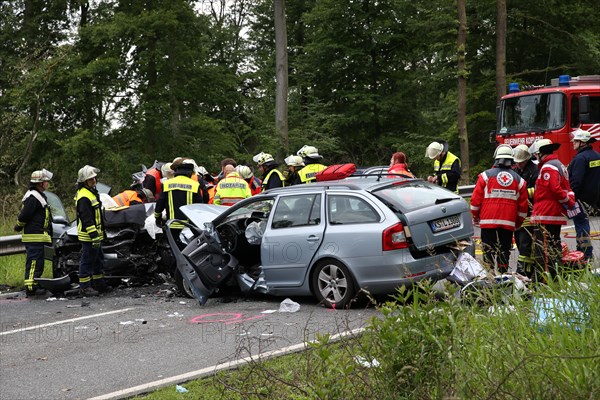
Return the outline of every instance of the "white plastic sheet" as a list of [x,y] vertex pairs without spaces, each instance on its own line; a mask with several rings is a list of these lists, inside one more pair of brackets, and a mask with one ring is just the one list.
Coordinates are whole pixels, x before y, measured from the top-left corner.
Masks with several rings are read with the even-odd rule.
[[458,258],[455,264],[454,268],[450,274],[450,276],[455,278],[463,282],[469,282],[476,278],[485,278],[487,274],[483,266],[474,258],[468,253],[462,252]]

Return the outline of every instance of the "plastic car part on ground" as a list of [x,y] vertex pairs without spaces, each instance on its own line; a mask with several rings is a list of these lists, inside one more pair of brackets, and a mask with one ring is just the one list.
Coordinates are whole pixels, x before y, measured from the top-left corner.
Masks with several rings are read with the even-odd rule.
[[288,312],[293,313],[299,311],[300,307],[299,303],[297,303],[288,298],[287,298],[280,303],[279,312]]
[[558,298],[554,298],[534,297],[533,302],[534,316],[532,322],[541,331],[550,331],[552,326],[557,327],[570,327],[579,333],[589,322],[590,316],[584,304],[578,301],[568,298],[564,299]]

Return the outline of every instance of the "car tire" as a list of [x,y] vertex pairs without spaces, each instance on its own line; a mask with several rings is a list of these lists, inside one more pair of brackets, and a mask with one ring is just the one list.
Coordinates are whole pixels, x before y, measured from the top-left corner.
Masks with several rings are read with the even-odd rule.
[[178,268],[175,269],[174,278],[177,288],[179,292],[179,293],[186,297],[190,298],[194,298],[194,295],[191,289],[185,280],[184,280],[182,275]]
[[335,260],[326,260],[319,263],[315,268],[312,275],[312,286],[315,297],[328,308],[342,309],[348,307],[355,297],[356,291],[353,278],[347,267],[340,262]]

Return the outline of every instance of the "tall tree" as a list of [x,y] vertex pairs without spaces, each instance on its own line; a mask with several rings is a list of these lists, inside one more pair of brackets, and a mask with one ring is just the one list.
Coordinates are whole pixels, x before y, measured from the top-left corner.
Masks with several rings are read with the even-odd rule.
[[468,72],[466,64],[467,21],[465,0],[457,0],[458,16],[457,54],[458,86],[457,93],[458,111],[457,117],[458,133],[460,146],[462,166],[462,181],[470,182],[469,173],[469,145],[466,118],[467,96],[467,84]]
[[500,99],[506,92],[506,46],[507,24],[507,17],[506,0],[497,0],[496,38],[496,102],[499,103]]
[[276,93],[275,122],[276,131],[281,140],[281,143],[284,153],[287,154],[289,148],[288,127],[288,64],[287,35],[285,9],[285,0],[274,0],[274,18],[275,38],[276,60]]

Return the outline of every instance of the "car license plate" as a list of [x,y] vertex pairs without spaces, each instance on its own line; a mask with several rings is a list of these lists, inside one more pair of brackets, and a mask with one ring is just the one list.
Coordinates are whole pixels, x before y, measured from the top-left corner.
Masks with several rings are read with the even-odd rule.
[[430,223],[433,231],[435,233],[451,229],[457,227],[461,226],[459,215],[456,215],[444,218],[433,221]]

